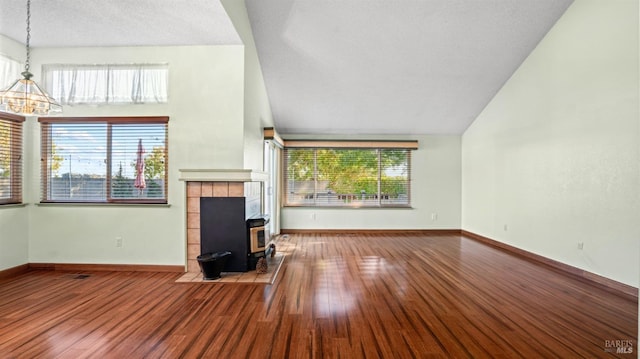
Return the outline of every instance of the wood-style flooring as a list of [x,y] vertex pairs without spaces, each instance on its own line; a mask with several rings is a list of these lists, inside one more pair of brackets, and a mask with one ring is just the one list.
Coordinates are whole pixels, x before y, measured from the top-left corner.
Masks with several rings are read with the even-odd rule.
[[[402,234],[291,235],[279,240],[278,250],[286,254],[284,263],[273,285],[226,283],[175,283],[180,273],[32,271],[0,282],[0,358],[378,358],[587,358],[610,357],[635,358],[637,354],[638,303],[557,271],[460,236],[428,236],[408,233]],[[633,354],[615,354],[615,340],[632,340]]]

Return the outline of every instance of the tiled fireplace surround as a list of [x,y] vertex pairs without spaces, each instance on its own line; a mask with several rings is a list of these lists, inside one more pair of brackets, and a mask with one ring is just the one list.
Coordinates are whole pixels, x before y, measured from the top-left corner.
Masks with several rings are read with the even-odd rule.
[[207,197],[246,197],[247,211],[251,211],[255,212],[260,210],[261,182],[215,181],[190,181],[186,180],[187,207],[186,219],[187,227],[187,272],[199,272],[200,270],[197,258],[201,253],[200,248],[201,239],[200,234],[200,198]]

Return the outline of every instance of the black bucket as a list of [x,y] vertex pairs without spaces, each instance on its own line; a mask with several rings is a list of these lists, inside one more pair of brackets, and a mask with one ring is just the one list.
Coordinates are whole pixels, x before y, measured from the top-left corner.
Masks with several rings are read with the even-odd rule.
[[212,280],[221,278],[220,272],[221,273],[231,252],[225,251],[226,252],[206,253],[201,255],[197,257],[198,262],[202,272],[204,280]]

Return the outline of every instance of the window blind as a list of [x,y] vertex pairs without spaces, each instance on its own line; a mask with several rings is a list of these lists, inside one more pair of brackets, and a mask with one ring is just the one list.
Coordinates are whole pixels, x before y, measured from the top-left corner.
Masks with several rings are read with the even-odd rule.
[[41,125],[42,157],[42,202],[100,202],[167,203],[167,156],[168,138],[167,117],[134,117],[130,118],[40,118]]
[[22,147],[23,137],[22,126],[25,119],[24,117],[4,113],[0,113],[0,204],[13,204],[22,202]]
[[364,148],[288,148],[284,150],[285,166],[285,205],[290,206],[368,207],[410,207],[410,193],[411,153],[410,149]]

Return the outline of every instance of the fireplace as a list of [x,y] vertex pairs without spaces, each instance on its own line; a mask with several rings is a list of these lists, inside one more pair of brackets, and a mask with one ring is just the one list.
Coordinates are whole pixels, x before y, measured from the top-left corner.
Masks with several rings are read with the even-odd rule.
[[[202,247],[201,198],[234,198],[244,202],[244,215],[241,221],[243,237],[246,242],[247,228],[246,220],[250,217],[261,212],[262,183],[268,178],[265,173],[248,170],[180,170],[180,180],[186,182],[186,261],[186,271],[197,273],[201,271],[197,261],[197,256],[213,248]],[[224,215],[225,211],[218,211],[213,220],[219,221],[220,215]],[[240,219],[236,223],[239,229]]]

